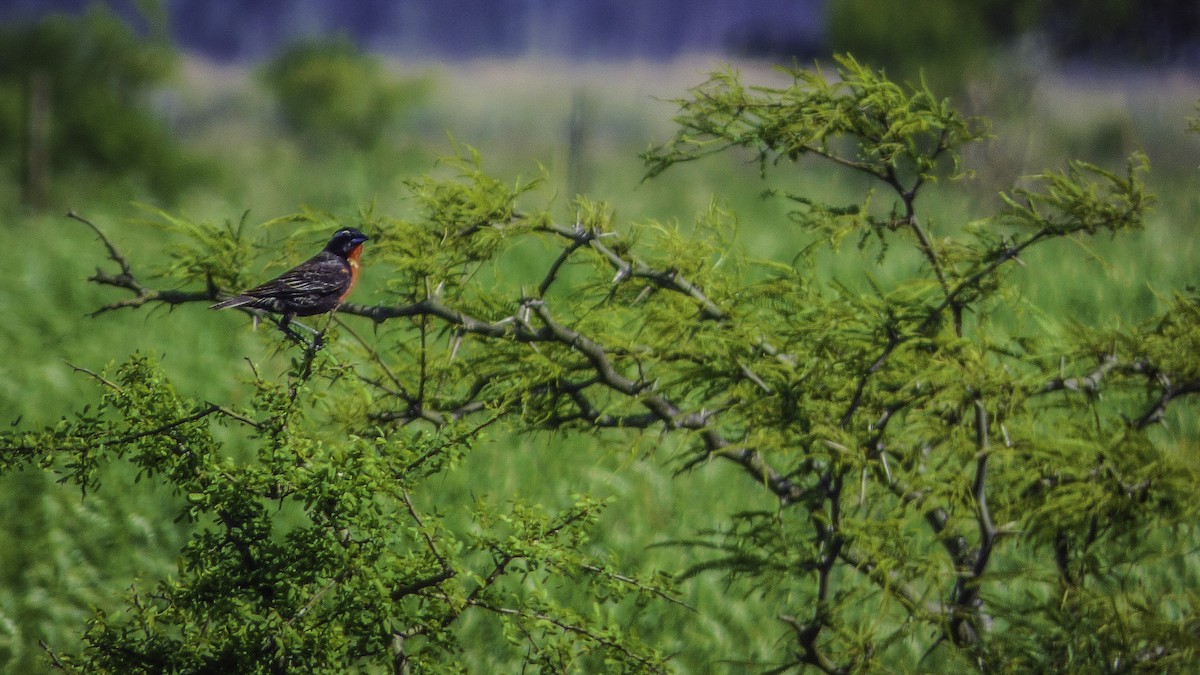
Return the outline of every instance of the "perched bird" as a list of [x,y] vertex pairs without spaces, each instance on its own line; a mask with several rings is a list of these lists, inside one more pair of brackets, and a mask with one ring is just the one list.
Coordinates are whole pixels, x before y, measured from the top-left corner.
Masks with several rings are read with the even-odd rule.
[[335,310],[341,305],[356,283],[359,275],[362,244],[369,238],[354,227],[337,230],[323,250],[312,258],[283,273],[274,279],[209,307],[216,310],[237,307],[253,308],[282,314],[280,326],[284,331],[290,333],[289,325],[294,317],[322,314]]

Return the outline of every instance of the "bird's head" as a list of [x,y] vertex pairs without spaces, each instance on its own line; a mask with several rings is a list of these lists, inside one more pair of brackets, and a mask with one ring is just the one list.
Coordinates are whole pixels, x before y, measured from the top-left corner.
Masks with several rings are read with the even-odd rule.
[[326,250],[345,258],[352,254],[362,243],[368,240],[368,237],[359,230],[352,228],[343,228],[334,233],[330,241],[326,246]]

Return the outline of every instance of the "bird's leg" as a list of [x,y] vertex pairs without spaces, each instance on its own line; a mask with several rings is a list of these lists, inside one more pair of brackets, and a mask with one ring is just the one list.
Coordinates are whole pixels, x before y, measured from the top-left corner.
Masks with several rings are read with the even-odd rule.
[[301,339],[290,327],[295,326],[299,327],[310,333],[313,337],[310,347],[313,351],[318,351],[323,347],[324,341],[324,332],[315,329],[301,322],[293,320],[292,315],[284,315],[284,319],[281,326],[289,335],[298,342],[303,342]]
[[303,344],[304,340],[292,329],[292,325],[303,326],[300,322],[293,322],[293,315],[289,313],[284,313],[278,321],[277,325],[287,338],[299,344]]

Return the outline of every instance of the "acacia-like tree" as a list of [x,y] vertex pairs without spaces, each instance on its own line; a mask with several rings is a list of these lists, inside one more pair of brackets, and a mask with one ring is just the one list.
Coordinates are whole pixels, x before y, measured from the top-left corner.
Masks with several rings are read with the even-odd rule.
[[[1110,331],[1012,319],[1007,306],[1020,302],[1008,273],[1025,252],[1058,240],[1139,229],[1151,199],[1143,187],[1146,159],[1136,154],[1120,174],[1077,161],[1003,194],[1003,209],[967,224],[931,225],[921,211],[926,185],[961,171],[960,150],[987,132],[921,86],[901,86],[845,57],[835,77],[798,68],[785,88],[748,88],[732,73],[718,73],[679,102],[676,137],[645,154],[650,177],[686,161],[740,147],[758,154],[763,169],[811,155],[870,178],[879,193],[849,207],[797,192],[790,226],[816,236],[789,264],[750,259],[730,243],[732,214],[713,208],[690,231],[616,223],[607,206],[580,198],[574,223],[521,203],[529,184],[507,185],[484,174],[470,157],[454,163],[458,176],[409,181],[420,212],[412,220],[365,214],[355,225],[372,235],[370,274],[388,280],[374,298],[342,307],[320,351],[295,343],[293,367],[281,379],[255,373],[252,400],[239,405],[195,401],[174,391],[149,359],[139,357],[102,376],[100,404],[49,430],[5,432],[3,467],[39,462],[92,492],[96,466],[124,456],[180,494],[180,515],[198,524],[177,576],[132,592],[123,614],[96,616],[81,654],[53,656],[63,668],[87,670],[333,671],[366,663],[422,672],[456,668],[464,616],[493,618],[513,639],[512,658],[555,670],[669,670],[665,655],[588,608],[632,594],[650,603],[671,598],[662,581],[620,570],[582,545],[599,505],[586,497],[559,514],[520,504],[505,512],[481,510],[478,531],[453,531],[421,504],[420,487],[494,428],[592,435],[602,441],[648,433],[678,436],[680,469],[742,473],[729,489],[769,493],[774,508],[721,515],[723,526],[681,542],[694,562],[676,576],[724,575],[770,605],[781,636],[772,671],[862,672],[932,670],[1119,672],[1180,669],[1198,657],[1193,551],[1198,507],[1193,462],[1156,425],[1183,398],[1200,392],[1200,302],[1183,294],[1141,328]],[[256,231],[163,217],[187,237],[163,271],[186,291],[152,288],[108,238],[112,268],[91,279],[129,294],[100,310],[209,303],[223,292],[244,287]],[[813,273],[818,255],[849,237],[872,243],[881,260],[912,250],[919,263],[893,281],[852,288]],[[548,597],[521,580],[569,579],[581,591],[574,604]],[[236,462],[217,439],[233,435],[255,450]],[[532,279],[517,293],[491,280],[508,272]],[[325,232],[333,224],[304,214],[295,219]]]

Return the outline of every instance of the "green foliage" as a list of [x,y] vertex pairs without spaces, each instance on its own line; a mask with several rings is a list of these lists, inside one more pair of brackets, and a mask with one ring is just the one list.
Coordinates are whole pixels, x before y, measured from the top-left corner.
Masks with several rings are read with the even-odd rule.
[[363,150],[373,147],[406,110],[420,103],[430,90],[430,82],[423,78],[404,81],[388,73],[377,58],[362,54],[350,41],[334,40],[300,42],[284,49],[262,71],[262,80],[278,101],[283,119],[291,131],[302,136],[306,142],[319,147],[345,142]]
[[[364,437],[330,425],[324,401],[344,371],[310,352],[296,360],[284,381],[253,379],[254,400],[245,410],[185,399],[164,379],[154,360],[137,355],[108,374],[94,376],[103,389],[97,406],[44,431],[21,434],[3,455],[6,469],[32,461],[57,467],[64,479],[90,492],[101,487],[96,479],[105,464],[126,460],[138,468],[138,477],[170,485],[178,518],[196,524],[196,532],[180,551],[178,573],[148,588],[132,588],[124,611],[98,614],[90,623],[83,655],[53,657],[57,666],[69,672],[338,672],[368,664],[421,671],[457,671],[455,640],[448,630],[466,612],[485,611],[514,635],[517,655],[549,633],[546,647],[530,658],[562,671],[577,663],[604,662],[612,672],[658,670],[659,658],[597,617],[558,606],[552,594],[526,594],[520,589],[535,580],[567,579],[595,587],[597,606],[654,590],[611,571],[606,562],[581,552],[590,526],[603,505],[582,496],[561,513],[518,503],[506,511],[482,501],[475,506],[478,532],[451,533],[409,493],[450,466],[476,432],[468,428],[446,428],[434,435],[366,427]],[[231,426],[254,442],[254,456],[232,457],[216,440],[213,428]]]
[[[669,668],[658,634],[615,618],[616,608],[670,602],[671,583],[622,570],[588,537],[602,504],[583,495],[558,508],[518,500],[494,505],[481,484],[465,526],[435,506],[439,483],[499,428],[536,438],[583,438],[579,452],[617,452],[637,463],[645,452],[685,473],[733,470],[725,499],[706,504],[702,530],[660,544],[687,553],[673,581],[719,577],[732,603],[753,604],[775,639],[770,655],[721,654],[723,660],[776,672],[1010,672],[1183,671],[1198,658],[1196,548],[1195,441],[1173,428],[1200,391],[1200,302],[1182,293],[1142,325],[1083,326],[1043,312],[1017,293],[1011,274],[1035,250],[1059,255],[1096,236],[1119,240],[1146,225],[1148,160],[1135,154],[1119,173],[1076,161],[1003,192],[1001,208],[964,224],[934,222],[925,215],[930,184],[964,175],[962,147],[984,137],[983,123],[964,118],[923,86],[895,86],[879,72],[844,57],[835,75],[794,69],[789,88],[749,88],[733,73],[719,73],[681,101],[675,138],[645,153],[650,177],[724,150],[749,149],[766,175],[801,157],[821,161],[870,182],[855,204],[829,204],[805,188],[776,191],[795,212],[778,227],[796,232],[797,250],[760,261],[737,248],[737,216],[713,205],[688,225],[619,221],[610,205],[581,198],[566,224],[533,201],[532,181],[505,182],[487,174],[470,152],[445,164],[450,174],[408,180],[413,212],[337,219],[372,236],[365,265],[375,290],[322,324],[326,347],[319,351],[259,332],[292,360],[278,377],[254,365],[241,404],[207,402],[176,392],[151,360],[138,356],[99,377],[99,404],[44,430],[11,429],[0,436],[0,469],[46,469],[98,496],[104,493],[103,465],[127,461],[175,495],[174,513],[195,525],[175,574],[133,587],[122,610],[94,616],[82,651],[53,656],[67,670],[452,670],[466,668],[473,631],[492,631],[510,646],[489,665],[559,672],[637,672]],[[121,273],[98,273],[92,280],[127,294],[108,309],[207,303],[236,286],[252,252],[273,250],[273,266],[298,259],[293,246],[335,226],[325,214],[306,212],[257,227],[206,224],[163,214],[158,222],[184,239],[157,268],[174,291],[145,286],[115,247],[109,255]],[[821,260],[837,255],[858,263],[858,275],[819,273]],[[271,231],[285,224],[295,231],[284,247],[266,245]],[[575,492],[550,475],[545,494]],[[880,263],[916,260],[882,276]],[[719,609],[705,607],[694,621],[714,621]]]
[[[717,73],[707,82],[694,89],[692,99],[676,101],[681,109],[675,121],[681,129],[672,142],[644,153],[651,177],[682,161],[689,161],[733,147],[747,148],[757,152],[763,171],[771,161],[794,160],[807,153],[829,158],[882,179],[902,192],[914,190],[926,181],[935,180],[943,161],[950,161],[954,175],[959,169],[958,147],[981,138],[987,132],[981,120],[965,119],[944,100],[937,99],[927,87],[900,86],[890,81],[880,72],[864,66],[848,55],[836,57],[839,78],[830,80],[820,69],[780,69],[794,79],[788,88],[744,87],[735,72]],[[853,142],[855,152],[843,155],[841,141]],[[901,181],[913,181],[904,187]]]
[[49,93],[49,162],[57,170],[83,169],[130,177],[144,182],[157,196],[170,200],[186,188],[214,172],[212,168],[186,154],[160,118],[152,112],[149,96],[171,76],[177,59],[168,45],[160,41],[145,41],[104,5],[96,5],[81,16],[52,14],[34,24],[12,24],[0,29],[0,114],[0,146],[11,154],[3,159],[17,169],[25,146],[30,89],[35,78],[46,80]]

